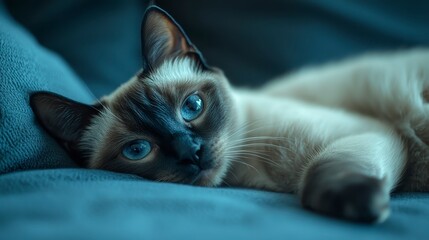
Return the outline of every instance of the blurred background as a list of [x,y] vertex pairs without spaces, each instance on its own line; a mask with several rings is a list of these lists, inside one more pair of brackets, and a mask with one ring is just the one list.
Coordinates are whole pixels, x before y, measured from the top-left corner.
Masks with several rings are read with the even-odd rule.
[[[393,50],[427,45],[429,41],[429,1],[419,0],[402,1],[374,0],[263,0],[182,0],[178,1],[158,0],[156,3],[166,10],[180,23],[196,46],[202,51],[209,64],[222,68],[233,84],[243,86],[257,86],[280,74],[307,66],[316,65],[370,51]],[[8,0],[6,4],[12,16],[33,34],[41,44],[63,57],[98,97],[107,94],[132,76],[141,67],[140,48],[140,23],[148,1],[129,0],[125,1],[109,0],[104,1],[90,0]]]

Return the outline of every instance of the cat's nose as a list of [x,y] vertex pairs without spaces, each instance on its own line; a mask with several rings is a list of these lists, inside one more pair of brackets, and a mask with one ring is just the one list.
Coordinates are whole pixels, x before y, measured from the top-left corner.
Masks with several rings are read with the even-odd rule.
[[178,163],[182,165],[195,165],[201,168],[202,168],[201,164],[203,148],[202,140],[197,138],[194,138],[188,135],[178,135],[180,136],[176,136],[173,142],[173,145],[176,151],[178,159]]
[[201,151],[202,153],[201,146],[199,148],[195,147],[196,148],[190,148],[186,150],[185,148],[183,151],[184,152],[179,158],[179,164],[181,164],[186,165],[191,164],[199,166],[201,161]]
[[188,157],[182,158],[179,160],[179,164],[182,165],[194,165],[200,168],[201,170],[201,162],[200,155],[198,154],[200,151],[199,149],[197,152],[193,154],[191,153]]

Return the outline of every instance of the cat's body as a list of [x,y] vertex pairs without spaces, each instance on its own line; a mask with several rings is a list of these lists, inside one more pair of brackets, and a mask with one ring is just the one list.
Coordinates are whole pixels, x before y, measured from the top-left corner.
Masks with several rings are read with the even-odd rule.
[[400,190],[413,191],[429,191],[429,127],[429,49],[413,49],[413,50],[374,54],[370,54],[348,60],[330,64],[321,67],[303,70],[294,74],[282,77],[267,85],[263,91],[270,95],[297,99],[309,103],[331,108],[343,110],[376,119],[390,126],[400,135],[407,152],[407,168],[404,172],[404,176],[401,180]]
[[[244,110],[240,111],[242,121],[237,125],[242,126],[240,138],[245,140],[242,147],[236,150],[244,153],[238,155],[237,162],[233,164],[231,172],[227,179],[227,183],[240,186],[262,188],[275,191],[290,192],[298,192],[302,189],[304,173],[308,167],[323,158],[345,151],[351,154],[359,154],[363,150],[369,154],[368,158],[379,158],[374,163],[374,174],[382,179],[387,171],[391,188],[395,185],[400,177],[401,171],[393,172],[392,169],[402,169],[405,162],[404,148],[399,137],[390,126],[370,118],[340,110],[335,110],[290,99],[281,99],[261,94],[239,93],[237,93],[237,105]],[[372,146],[379,140],[376,138],[385,138],[386,146],[389,151],[381,153],[370,153]],[[361,140],[352,141],[355,137]],[[246,151],[253,154],[246,155]]]
[[[273,137],[285,137],[284,142],[280,139],[263,139],[267,143],[284,146],[270,152],[269,158],[274,161],[287,162],[291,159],[301,159],[297,163],[285,163],[290,176],[298,173],[309,163],[308,159],[315,156],[334,141],[344,137],[366,133],[372,133],[385,135],[389,138],[398,139],[404,147],[390,148],[389,151],[400,150],[396,154],[403,155],[397,161],[393,159],[379,167],[387,167],[388,163],[394,165],[392,169],[403,169],[405,162],[405,157],[412,158],[407,151],[412,147],[421,152],[427,151],[429,116],[429,106],[425,97],[426,92],[429,88],[429,50],[422,49],[386,54],[374,54],[321,67],[302,70],[297,73],[279,78],[261,89],[245,92],[237,91],[239,105],[248,110],[244,114],[247,122],[260,122],[250,128],[261,128],[257,131],[253,131],[244,137],[266,136]],[[428,186],[419,186],[410,182],[405,188],[412,190],[429,191]],[[402,170],[393,175],[393,186],[398,183]],[[414,164],[416,160],[423,163],[426,159],[410,159]],[[265,146],[266,151],[273,150],[274,146]],[[289,189],[293,191],[300,190],[296,186]],[[296,176],[292,182],[298,183]],[[398,144],[395,139],[391,144]],[[253,163],[258,166],[258,159]],[[375,141],[368,140],[372,145]],[[250,147],[249,151],[256,151]],[[275,157],[272,153],[280,155]]]
[[147,65],[145,69],[113,93],[92,106],[80,104],[53,94],[39,93],[32,96],[32,107],[43,126],[67,148],[83,166],[137,174],[150,179],[207,186],[228,185],[297,193],[305,207],[326,214],[361,221],[383,221],[388,215],[389,193],[397,186],[408,169],[412,169],[412,176],[405,179],[403,190],[429,190],[428,173],[423,169],[429,165],[425,154],[429,140],[429,120],[426,98],[429,87],[429,51],[424,49],[381,55],[372,55],[319,68],[304,70],[296,74],[283,77],[259,90],[243,90],[232,88],[220,70],[207,67],[199,52],[173,20],[159,8],[150,8],[143,23],[143,53]]

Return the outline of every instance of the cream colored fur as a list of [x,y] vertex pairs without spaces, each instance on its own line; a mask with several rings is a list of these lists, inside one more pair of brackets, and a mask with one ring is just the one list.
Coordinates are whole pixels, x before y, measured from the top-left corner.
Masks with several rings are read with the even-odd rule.
[[[265,87],[262,92],[242,91],[235,91],[236,101],[240,108],[242,124],[253,123],[252,128],[259,129],[243,135],[247,137],[265,136],[270,137],[284,137],[284,140],[275,140],[277,147],[271,146],[269,158],[277,164],[284,166],[283,180],[275,179],[268,173],[258,166],[265,162],[260,159],[246,159],[247,162],[258,169],[258,173],[250,167],[234,165],[233,173],[238,176],[239,182],[231,174],[229,181],[243,185],[261,187],[273,190],[300,191],[300,180],[306,167],[318,158],[320,154],[328,155],[340,151],[350,151],[357,155],[366,154],[364,161],[370,162],[374,167],[373,175],[379,178],[386,178],[390,190],[398,183],[406,162],[406,145],[401,139],[400,134],[420,143],[424,141],[415,134],[415,126],[429,124],[428,106],[423,96],[429,85],[429,50],[423,49],[385,54],[374,54],[321,67],[301,70],[300,72],[282,77]],[[246,151],[256,151],[256,148],[251,147]],[[249,131],[246,127],[243,131]]]
[[[243,158],[238,158],[230,171],[228,183],[241,186],[261,188],[277,191],[299,192],[301,180],[306,168],[321,155],[331,155],[341,151],[347,151],[359,155],[366,154],[362,160],[374,165],[374,173],[369,173],[381,179],[387,177],[390,188],[394,187],[400,178],[406,159],[404,148],[399,136],[392,127],[379,121],[363,116],[343,111],[321,107],[289,99],[280,99],[260,94],[245,92],[236,92],[236,99],[237,103],[243,111],[238,112],[246,117],[238,117],[244,121],[239,126],[249,126],[243,128],[242,138],[251,140],[249,145],[242,147],[241,151],[254,153]],[[240,164],[241,160],[247,164]]]

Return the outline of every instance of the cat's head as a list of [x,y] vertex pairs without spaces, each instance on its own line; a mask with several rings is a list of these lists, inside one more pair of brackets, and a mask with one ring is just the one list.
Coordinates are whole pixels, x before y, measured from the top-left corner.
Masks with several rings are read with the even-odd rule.
[[221,71],[207,66],[201,54],[185,34],[179,25],[165,12],[157,7],[152,7],[147,10],[142,25],[142,50],[145,65],[142,71],[110,95],[93,105],[85,105],[55,94],[44,92],[35,93],[31,97],[31,105],[39,121],[49,133],[57,139],[82,166],[136,174],[153,180],[188,183],[209,186],[218,185],[222,180],[229,164],[228,143],[234,139],[235,117],[234,100],[228,82]]

